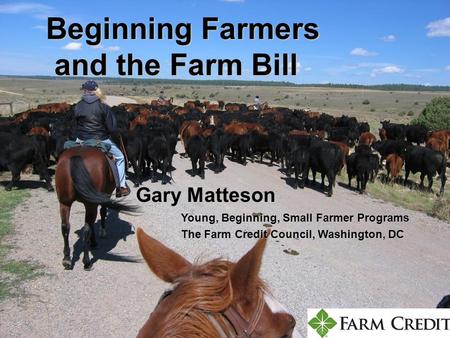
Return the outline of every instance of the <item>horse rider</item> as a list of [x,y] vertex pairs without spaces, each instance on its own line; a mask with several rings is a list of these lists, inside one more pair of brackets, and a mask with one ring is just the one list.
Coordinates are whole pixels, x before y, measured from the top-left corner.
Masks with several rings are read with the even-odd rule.
[[158,99],[158,103],[161,105],[167,104],[166,103],[166,99],[164,93],[164,91],[160,91],[160,94]]
[[92,80],[88,80],[82,86],[83,94],[81,100],[75,105],[74,115],[76,122],[76,130],[77,142],[81,142],[91,139],[98,140],[111,146],[109,151],[114,157],[118,172],[120,185],[116,191],[116,197],[123,197],[130,194],[130,188],[127,186],[125,178],[125,163],[124,156],[115,143],[111,142],[110,135],[117,131],[117,125],[116,118],[108,105],[102,102],[103,95],[96,82]]
[[256,110],[260,110],[261,106],[261,103],[260,98],[257,94],[254,99],[254,109]]

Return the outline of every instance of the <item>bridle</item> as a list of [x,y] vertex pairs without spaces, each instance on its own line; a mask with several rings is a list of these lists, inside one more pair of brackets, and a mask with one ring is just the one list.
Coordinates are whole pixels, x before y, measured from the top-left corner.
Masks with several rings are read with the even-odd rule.
[[239,311],[234,306],[230,306],[229,308],[224,311],[223,315],[231,324],[235,331],[235,337],[240,338],[251,338],[260,320],[264,307],[265,303],[264,294],[262,290],[258,289],[258,299],[256,308],[253,313],[249,321],[245,319]]
[[[236,307],[232,305],[223,312],[221,313],[208,313],[208,318],[222,338],[252,338],[256,328],[261,318],[265,303],[264,292],[258,288],[258,298],[257,305],[249,321],[240,313]],[[166,290],[162,295],[157,305],[157,308],[163,300],[171,295],[173,291],[171,290]]]

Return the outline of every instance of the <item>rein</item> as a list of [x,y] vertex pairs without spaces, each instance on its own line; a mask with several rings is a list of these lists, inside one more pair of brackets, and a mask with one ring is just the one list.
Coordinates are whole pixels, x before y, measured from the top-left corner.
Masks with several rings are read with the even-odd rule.
[[[264,294],[261,290],[258,290],[258,301],[257,306],[249,321],[245,319],[239,311],[233,306],[231,306],[222,313],[208,313],[208,318],[222,338],[251,338],[261,318],[265,303]],[[168,290],[163,293],[157,305],[158,307],[161,301],[168,297],[172,294],[172,290]]]

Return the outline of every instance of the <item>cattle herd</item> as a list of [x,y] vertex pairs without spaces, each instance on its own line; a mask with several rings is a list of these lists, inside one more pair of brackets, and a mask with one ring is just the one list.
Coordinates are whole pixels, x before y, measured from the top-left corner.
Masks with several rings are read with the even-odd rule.
[[[385,162],[388,181],[392,183],[397,179],[403,166],[405,171],[404,183],[407,183],[409,174],[420,172],[420,188],[426,175],[430,192],[434,177],[438,175],[440,183],[440,194],[444,192],[450,137],[450,130],[430,131],[420,125],[406,125],[382,121],[378,139],[370,130],[369,124],[345,115],[338,117],[312,111],[263,106],[262,111],[244,104],[189,101],[182,106],[174,106],[171,101],[155,101],[150,104],[122,104],[112,108],[117,118],[118,130],[112,137],[116,144],[124,144],[128,163],[134,170],[129,176],[137,187],[147,178],[154,182],[161,180],[163,184],[171,181],[172,161],[179,138],[192,164],[191,174],[205,178],[205,164],[217,174],[225,169],[224,158],[246,165],[248,160],[279,164],[283,172],[289,177],[294,173],[293,185],[303,187],[310,183],[308,177],[311,170],[314,185],[317,172],[321,174],[321,189],[331,197],[337,174],[346,166],[350,188],[352,178],[356,178],[358,191],[363,193],[368,182],[375,179],[380,169]],[[73,106],[65,103],[55,103],[42,105],[0,120],[0,171],[11,171],[12,179],[5,187],[9,191],[19,179],[21,172],[27,169],[35,171],[46,183],[48,190],[53,190],[49,168],[62,152],[66,141],[76,139],[74,134],[76,123],[73,117]],[[329,184],[325,188],[325,176]]]

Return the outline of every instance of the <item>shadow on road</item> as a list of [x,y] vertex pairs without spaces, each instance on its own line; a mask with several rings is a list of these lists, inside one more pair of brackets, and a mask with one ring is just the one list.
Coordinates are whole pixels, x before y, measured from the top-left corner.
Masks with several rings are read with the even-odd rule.
[[[105,239],[98,236],[98,230],[100,226],[100,220],[98,220],[94,226],[94,230],[96,234],[97,247],[90,252],[92,256],[92,264],[100,260],[121,262],[138,263],[143,262],[140,257],[118,254],[109,252],[115,248],[120,240],[126,241],[128,236],[135,233],[132,228],[132,224],[120,219],[117,212],[113,210],[108,210],[106,225],[106,230],[107,234]],[[82,228],[74,232],[79,236],[73,247],[72,267],[79,260],[83,250],[83,231]]]
[[[39,189],[43,188],[43,189],[47,190],[47,186],[45,181],[31,180],[21,180],[14,184],[13,190],[15,189],[19,190],[32,189]],[[9,179],[6,181],[1,181],[0,184],[2,187],[6,187],[10,181]]]

